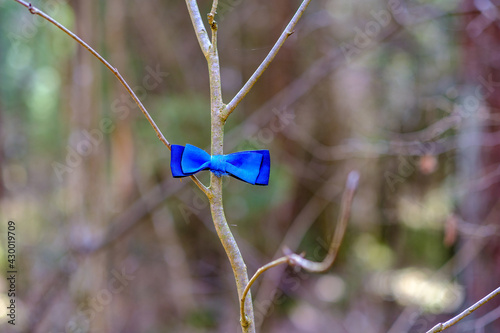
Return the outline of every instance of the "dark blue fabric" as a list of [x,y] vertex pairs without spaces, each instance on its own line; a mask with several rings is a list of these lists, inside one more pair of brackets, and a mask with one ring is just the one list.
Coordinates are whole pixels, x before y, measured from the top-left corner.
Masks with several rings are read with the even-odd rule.
[[226,155],[218,155],[212,156],[200,148],[187,144],[185,147],[180,145],[171,145],[171,169],[173,177],[179,178],[192,175],[202,170],[209,170],[219,177],[223,175],[229,175],[246,182],[255,185],[268,185],[270,169],[270,155],[268,150],[259,150],[238,152]]

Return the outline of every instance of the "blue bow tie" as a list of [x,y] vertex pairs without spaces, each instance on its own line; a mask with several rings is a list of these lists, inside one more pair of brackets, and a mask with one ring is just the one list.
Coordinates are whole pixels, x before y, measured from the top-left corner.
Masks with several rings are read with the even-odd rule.
[[180,145],[171,145],[171,168],[172,174],[175,178],[190,176],[202,170],[209,170],[219,177],[223,175],[229,175],[251,184],[256,185],[268,185],[270,169],[270,155],[268,150],[243,151],[226,155],[221,155],[211,156],[203,150],[188,143],[185,147]]

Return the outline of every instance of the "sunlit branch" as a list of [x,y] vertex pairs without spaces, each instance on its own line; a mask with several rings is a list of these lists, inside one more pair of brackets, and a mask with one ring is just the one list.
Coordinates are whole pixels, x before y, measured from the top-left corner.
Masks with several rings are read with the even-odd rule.
[[186,0],[186,4],[188,9],[197,38],[203,53],[207,58],[211,45],[207,32],[204,26],[196,0]]
[[453,326],[476,310],[480,307],[485,304],[491,300],[500,293],[500,287],[499,287],[483,298],[462,312],[458,315],[452,318],[444,323],[440,323],[436,325],[430,330],[425,333],[435,333],[440,332]]
[[226,120],[229,115],[233,112],[236,107],[251,89],[260,77],[270,64],[284,43],[291,34],[293,34],[295,26],[311,1],[312,0],[304,0],[293,17],[292,18],[271,50],[263,61],[252,75],[245,84],[240,90],[226,106],[223,115],[223,119]]

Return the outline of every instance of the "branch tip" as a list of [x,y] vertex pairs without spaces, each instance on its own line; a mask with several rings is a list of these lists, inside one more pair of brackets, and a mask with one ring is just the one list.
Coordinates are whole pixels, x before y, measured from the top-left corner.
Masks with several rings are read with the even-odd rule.
[[226,119],[233,111],[254,85],[273,60],[288,37],[295,32],[294,28],[311,1],[312,0],[303,0],[301,4],[276,42],[271,50],[252,75],[227,105],[226,109],[224,111],[224,119]]
[[206,58],[210,50],[211,43],[208,37],[207,31],[205,30],[204,26],[196,0],[185,0],[194,29],[201,49]]
[[212,4],[212,7],[210,13],[207,14],[208,20],[209,25],[213,26],[212,25],[214,21],[215,16],[217,12],[218,0],[214,0]]

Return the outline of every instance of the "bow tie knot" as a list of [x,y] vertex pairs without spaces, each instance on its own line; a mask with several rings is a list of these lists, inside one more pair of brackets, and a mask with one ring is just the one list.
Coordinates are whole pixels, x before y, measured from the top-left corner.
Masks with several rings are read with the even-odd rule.
[[175,178],[190,176],[202,170],[209,170],[219,177],[223,175],[228,175],[254,185],[268,185],[270,169],[270,156],[268,150],[259,150],[238,152],[226,155],[218,155],[212,156],[199,148],[188,144],[185,146],[175,145],[171,145],[171,168],[172,174]]
[[210,165],[209,169],[215,174],[220,177],[222,175],[227,175],[226,168],[226,159],[225,155],[215,155],[211,157]]

